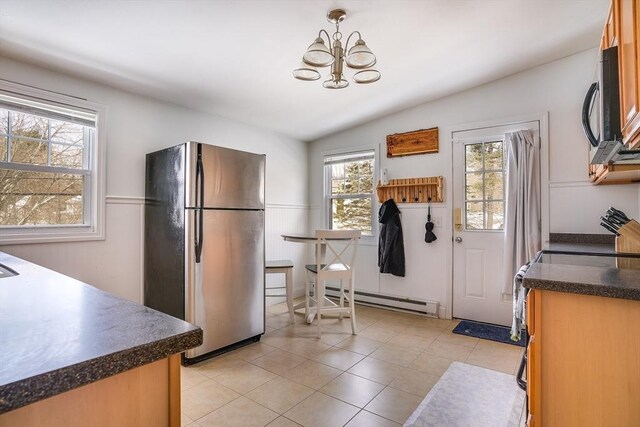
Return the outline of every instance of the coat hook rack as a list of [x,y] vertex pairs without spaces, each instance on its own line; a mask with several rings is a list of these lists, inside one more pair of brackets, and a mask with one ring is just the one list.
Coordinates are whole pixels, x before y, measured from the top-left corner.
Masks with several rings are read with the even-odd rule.
[[410,178],[400,179],[395,179],[389,180],[389,185],[383,185],[379,182],[377,188],[377,194],[379,202],[383,202],[389,199],[393,199],[402,203],[426,203],[429,199],[434,203],[443,203],[443,185],[444,179],[441,175],[435,177]]

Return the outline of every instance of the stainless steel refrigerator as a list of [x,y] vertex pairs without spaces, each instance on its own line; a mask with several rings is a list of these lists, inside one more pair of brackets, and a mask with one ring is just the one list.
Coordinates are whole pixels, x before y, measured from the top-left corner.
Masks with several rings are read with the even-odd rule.
[[190,142],[146,155],[145,207],[144,304],[150,307],[200,326],[204,332],[204,344],[183,354],[183,364],[193,363],[244,343],[258,340],[265,330],[264,265],[264,194],[265,156],[194,142]]

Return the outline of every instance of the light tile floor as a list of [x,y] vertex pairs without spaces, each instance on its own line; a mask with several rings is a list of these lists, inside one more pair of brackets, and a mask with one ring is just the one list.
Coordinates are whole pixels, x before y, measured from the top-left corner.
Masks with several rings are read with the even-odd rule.
[[399,426],[406,420],[454,360],[512,374],[516,373],[524,348],[457,335],[450,332],[458,322],[362,306],[356,306],[358,335],[352,336],[349,319],[323,318],[322,339],[315,338],[316,327],[307,325],[301,315],[296,315],[296,325],[291,325],[284,303],[268,307],[266,332],[261,341],[196,365],[182,369],[182,425],[192,427],[225,426],[350,426]]

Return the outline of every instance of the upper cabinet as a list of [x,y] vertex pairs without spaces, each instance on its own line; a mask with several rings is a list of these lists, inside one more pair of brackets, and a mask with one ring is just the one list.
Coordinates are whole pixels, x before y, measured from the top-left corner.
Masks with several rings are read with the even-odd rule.
[[629,144],[630,148],[640,148],[640,26],[640,0],[613,0],[613,6],[614,22],[617,15],[617,42],[619,49],[619,59],[620,87],[622,130],[624,142]]
[[[610,11],[603,32],[601,43],[601,50],[618,45],[618,54],[620,90],[620,112],[623,141],[631,149],[640,149],[640,0],[612,0]],[[624,165],[607,164],[603,165],[589,165],[589,178],[595,184],[623,184],[640,181],[640,165]]]
[[613,7],[616,5],[612,4],[609,13],[606,23],[602,38],[601,46],[601,50],[617,45],[616,28],[616,23],[614,19]]

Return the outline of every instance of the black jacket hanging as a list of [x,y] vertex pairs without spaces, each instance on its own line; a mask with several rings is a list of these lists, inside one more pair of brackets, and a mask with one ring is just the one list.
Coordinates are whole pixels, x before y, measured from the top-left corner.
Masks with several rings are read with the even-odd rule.
[[389,273],[396,276],[405,277],[405,261],[404,252],[403,235],[400,217],[400,211],[393,199],[389,199],[382,204],[379,211],[380,232],[378,254],[378,264],[381,273]]

